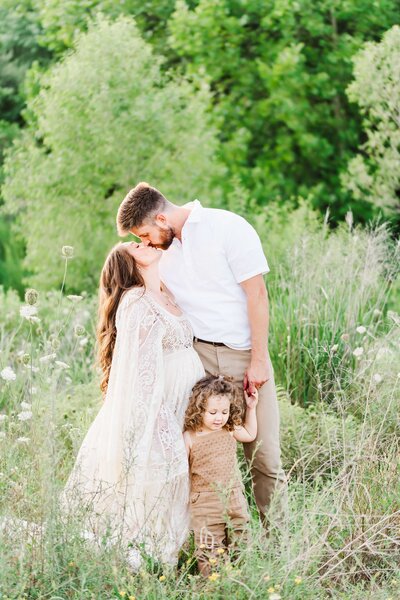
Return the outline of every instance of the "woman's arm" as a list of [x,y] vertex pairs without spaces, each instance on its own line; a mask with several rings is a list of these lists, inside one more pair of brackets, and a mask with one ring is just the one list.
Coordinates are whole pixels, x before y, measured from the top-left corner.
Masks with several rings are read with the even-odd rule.
[[236,427],[233,433],[234,438],[238,441],[243,442],[249,442],[254,441],[257,435],[257,429],[256,408],[258,401],[258,391],[256,390],[252,395],[248,395],[245,391],[246,407],[245,419],[242,426]]
[[192,445],[192,440],[190,432],[187,429],[183,434],[187,455],[189,457],[190,452]]

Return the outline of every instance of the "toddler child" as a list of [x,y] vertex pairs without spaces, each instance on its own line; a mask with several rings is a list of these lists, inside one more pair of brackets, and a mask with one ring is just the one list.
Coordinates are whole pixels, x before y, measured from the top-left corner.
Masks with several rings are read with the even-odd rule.
[[236,456],[237,442],[252,442],[257,435],[256,407],[258,400],[258,393],[251,395],[245,394],[246,406],[245,417],[243,422],[243,393],[231,379],[223,376],[206,376],[194,385],[186,413],[184,438],[189,460],[191,486],[190,493],[190,505],[191,527],[194,531],[196,552],[200,572],[206,577],[210,571],[210,561],[244,533],[249,517],[247,504],[243,491],[243,485]]

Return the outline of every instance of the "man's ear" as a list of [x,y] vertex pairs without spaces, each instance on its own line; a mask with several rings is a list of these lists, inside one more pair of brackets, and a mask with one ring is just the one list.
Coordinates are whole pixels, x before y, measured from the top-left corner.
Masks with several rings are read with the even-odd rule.
[[165,214],[164,213],[160,213],[156,215],[155,220],[157,225],[166,226],[168,222],[167,223],[167,218]]

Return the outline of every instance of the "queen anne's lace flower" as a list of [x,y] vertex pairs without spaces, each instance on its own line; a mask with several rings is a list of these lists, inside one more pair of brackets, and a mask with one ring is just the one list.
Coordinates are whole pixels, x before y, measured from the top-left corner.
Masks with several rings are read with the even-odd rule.
[[4,368],[0,373],[1,378],[6,381],[12,381],[16,380],[16,375],[12,368],[8,366]]
[[28,444],[30,442],[30,438],[28,437],[23,437],[23,436],[16,439],[17,443],[22,445],[23,444]]
[[18,419],[21,421],[26,421],[31,419],[33,415],[31,411],[23,411],[17,415]]
[[362,334],[366,333],[366,331],[367,331],[365,326],[358,326],[356,329],[357,333]]
[[353,355],[358,358],[359,357],[363,354],[364,350],[363,347],[358,347],[353,351]]

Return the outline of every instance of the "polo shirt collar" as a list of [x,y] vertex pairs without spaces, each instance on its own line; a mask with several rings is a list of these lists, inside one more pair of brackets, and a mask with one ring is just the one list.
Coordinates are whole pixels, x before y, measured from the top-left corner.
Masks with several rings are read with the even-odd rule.
[[185,223],[185,225],[188,223],[192,223],[199,222],[201,217],[201,211],[203,207],[202,206],[200,202],[196,199],[192,202],[193,207]]

